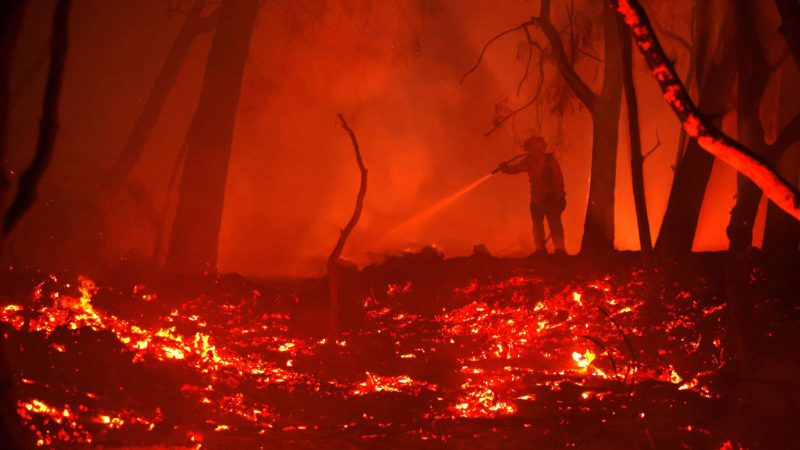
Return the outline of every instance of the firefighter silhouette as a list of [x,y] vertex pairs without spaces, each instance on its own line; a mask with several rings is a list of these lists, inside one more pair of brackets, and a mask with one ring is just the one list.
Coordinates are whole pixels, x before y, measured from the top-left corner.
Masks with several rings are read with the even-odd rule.
[[544,139],[539,136],[532,136],[524,142],[525,155],[514,162],[502,162],[497,170],[507,174],[516,174],[526,172],[529,177],[531,197],[530,208],[533,225],[533,232],[534,242],[537,254],[546,254],[546,240],[544,228],[544,221],[546,217],[556,254],[565,254],[564,233],[561,216],[566,204],[563,176],[558,162],[552,154],[545,152],[547,145]]

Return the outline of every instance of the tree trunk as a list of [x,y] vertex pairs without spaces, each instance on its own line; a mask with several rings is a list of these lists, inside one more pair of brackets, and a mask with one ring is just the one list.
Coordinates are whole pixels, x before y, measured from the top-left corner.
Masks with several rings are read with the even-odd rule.
[[195,39],[200,33],[210,30],[215,22],[216,17],[202,18],[201,12],[208,0],[195,0],[186,20],[179,31],[168,53],[147,100],[127,140],[123,149],[111,169],[107,177],[107,190],[106,195],[113,197],[119,190],[137,163],[146,144],[156,124],[162,108]]
[[576,96],[592,115],[593,133],[590,189],[581,247],[581,253],[594,256],[610,253],[614,247],[614,196],[619,118],[621,101],[622,81],[621,54],[616,14],[607,6],[603,8],[603,16],[605,51],[604,79],[600,95],[596,94],[578,75],[570,64],[559,33],[550,20],[550,0],[541,0],[540,15],[531,19],[531,23],[538,26],[551,44],[555,61],[560,74]]
[[785,38],[788,44],[794,60],[797,67],[800,68],[800,3],[796,0],[774,0],[782,20],[779,31]]
[[641,145],[638,104],[633,73],[632,52],[632,44],[630,32],[619,19],[620,41],[622,50],[623,80],[627,109],[630,142],[632,187],[639,235],[640,248],[645,258],[651,253],[652,243],[645,196],[643,172],[643,159]]
[[[737,117],[738,141],[762,156],[766,145],[764,129],[760,119],[760,104],[767,87],[770,76],[769,64],[764,55],[765,51],[759,40],[755,25],[756,11],[747,0],[735,0],[735,11],[737,34],[737,50],[738,94]],[[727,230],[730,250],[736,252],[748,250],[752,245],[754,224],[762,194],[761,190],[750,180],[741,174],[737,174],[737,188],[736,203],[733,209]]]
[[[762,250],[767,258],[778,263],[787,261],[788,257],[796,255],[800,244],[800,222],[770,201],[768,205]],[[779,102],[778,121],[779,128],[785,129],[791,118],[797,114],[797,106],[800,102],[800,94],[796,88],[800,83],[800,72],[794,64],[783,65],[781,76],[781,93]],[[800,180],[800,145],[794,143],[777,163],[777,167],[780,172],[788,181],[797,185]]]
[[591,255],[600,255],[610,253],[614,248],[614,216],[616,164],[618,141],[618,131],[621,105],[622,77],[621,51],[616,13],[610,7],[604,7],[603,12],[605,59],[602,89],[592,113],[593,133],[591,172],[588,202],[580,253]]
[[27,3],[27,0],[7,0],[0,8],[0,145],[0,212],[5,207],[5,200],[11,186],[5,162],[7,157],[7,143],[11,100],[10,85],[13,57]]
[[35,201],[38,184],[47,168],[52,156],[56,135],[59,127],[58,116],[58,110],[68,43],[68,25],[71,0],[59,0],[56,5],[52,28],[50,66],[44,96],[37,147],[32,161],[28,168],[21,174],[16,195],[5,214],[2,233],[3,239],[7,237]]
[[[703,150],[696,139],[691,139],[684,156],[677,168],[669,196],[668,203],[655,248],[657,253],[675,257],[685,255],[691,252],[703,200],[714,162],[714,156]],[[711,122],[719,129],[726,108],[735,77],[735,50],[727,37],[730,33],[731,21],[727,15],[720,17],[710,2],[698,2],[697,34],[698,38],[698,46],[695,65],[698,72],[698,108],[705,114],[716,116]],[[721,36],[716,36],[710,31],[719,28],[723,29]],[[721,58],[716,54],[721,52]]]
[[187,154],[179,188],[179,196],[167,258],[167,264],[171,269],[182,272],[197,273],[216,270],[219,234],[222,216],[226,181],[233,137],[234,125],[240,94],[245,63],[248,55],[253,28],[258,9],[258,0],[224,0],[220,6],[216,33],[211,47],[198,106],[187,135]]

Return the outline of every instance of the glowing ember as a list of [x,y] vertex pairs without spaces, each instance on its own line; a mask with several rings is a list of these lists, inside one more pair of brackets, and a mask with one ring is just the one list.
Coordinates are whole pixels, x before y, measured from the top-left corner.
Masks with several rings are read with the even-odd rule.
[[[529,299],[525,293],[541,281],[531,276],[515,275],[495,283],[481,283],[472,278],[465,287],[453,287],[454,303],[442,304],[436,315],[405,310],[399,305],[419,292],[410,281],[388,283],[385,296],[372,296],[359,304],[366,304],[364,332],[346,333],[333,346],[339,356],[327,362],[325,354],[332,351],[325,338],[290,335],[291,314],[285,311],[255,312],[240,309],[253,303],[213,302],[201,297],[164,311],[156,320],[138,321],[136,315],[114,314],[96,305],[94,297],[109,292],[83,277],[74,288],[39,284],[29,307],[11,303],[0,308],[2,323],[30,341],[44,341],[54,356],[77,357],[91,339],[110,337],[119,348],[118,366],[134,372],[168,371],[183,382],[172,388],[171,400],[161,400],[162,392],[145,401],[132,398],[116,405],[119,394],[92,386],[69,389],[69,406],[55,407],[58,390],[34,370],[18,381],[37,397],[18,403],[18,411],[44,447],[60,442],[103,442],[121,433],[127,436],[158,431],[159,423],[174,423],[172,402],[177,401],[203,419],[203,425],[181,425],[186,445],[207,444],[209,434],[271,436],[275,433],[313,433],[317,428],[306,423],[304,402],[337,404],[342,413],[332,415],[323,423],[371,440],[386,436],[389,429],[407,427],[410,422],[345,406],[359,398],[371,403],[380,398],[404,398],[416,405],[413,415],[429,420],[495,419],[533,414],[550,404],[552,395],[566,396],[587,405],[626,395],[612,386],[591,388],[589,383],[618,383],[633,372],[638,380],[663,380],[702,399],[714,397],[705,380],[724,359],[719,338],[713,337],[714,366],[684,382],[664,360],[669,353],[660,351],[654,360],[640,354],[636,366],[627,371],[627,350],[618,328],[598,311],[602,307],[632,336],[642,336],[647,328],[636,323],[642,301],[604,279],[551,292],[545,298]],[[724,312],[724,305],[712,305],[698,311],[698,316],[675,314],[659,330],[689,330],[697,316],[714,321]],[[364,353],[380,341],[396,359],[389,365]],[[449,441],[448,435],[435,433],[424,427],[407,431],[417,439]],[[336,368],[341,361],[342,367],[362,367],[357,373],[319,370],[319,366]],[[141,297],[144,287],[138,287],[132,301],[157,303]],[[673,348],[680,348],[698,340],[676,339]],[[564,386],[587,386],[571,395]],[[606,347],[602,354],[593,345],[602,341]],[[301,397],[296,403],[280,399]],[[103,299],[103,305],[118,305]],[[653,329],[662,338],[668,335]],[[91,368],[81,368],[78,376]],[[688,351],[701,351],[690,345]]]

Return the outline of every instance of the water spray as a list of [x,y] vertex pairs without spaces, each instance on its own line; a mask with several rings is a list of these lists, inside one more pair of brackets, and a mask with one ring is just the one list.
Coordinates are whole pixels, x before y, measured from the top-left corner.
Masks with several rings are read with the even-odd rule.
[[499,165],[496,169],[480,178],[453,194],[441,200],[419,213],[406,220],[389,230],[378,242],[383,242],[405,230],[421,223],[428,219],[476,188],[500,171],[503,165],[509,164],[527,156],[527,153],[517,155]]

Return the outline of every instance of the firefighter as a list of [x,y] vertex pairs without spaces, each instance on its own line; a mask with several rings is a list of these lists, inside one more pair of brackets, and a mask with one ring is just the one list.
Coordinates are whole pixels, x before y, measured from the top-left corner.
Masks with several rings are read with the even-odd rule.
[[564,240],[564,234],[561,215],[566,205],[563,177],[559,164],[553,155],[545,152],[547,145],[544,139],[539,136],[532,136],[524,142],[524,148],[526,155],[514,163],[503,162],[497,169],[505,174],[514,174],[527,172],[529,177],[531,197],[530,208],[533,225],[533,234],[536,254],[546,254],[546,241],[543,222],[546,217],[556,254],[566,254]]

